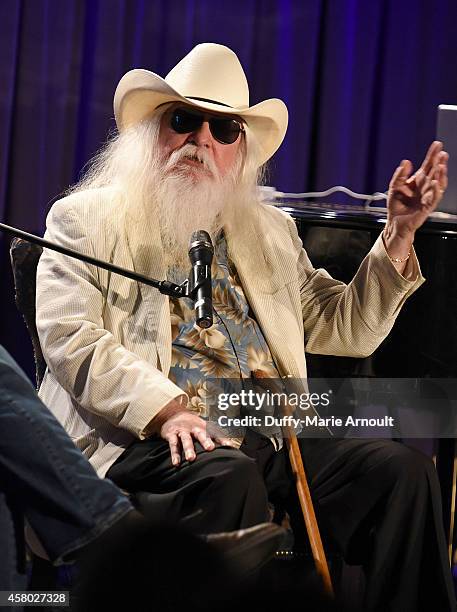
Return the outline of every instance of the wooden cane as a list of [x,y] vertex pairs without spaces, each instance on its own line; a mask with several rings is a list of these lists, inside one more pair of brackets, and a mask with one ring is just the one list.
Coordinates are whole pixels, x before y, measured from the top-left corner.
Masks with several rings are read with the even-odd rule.
[[[325,591],[330,597],[334,598],[334,593],[326,557],[322,542],[311,496],[296,434],[292,427],[285,425],[282,429],[284,438],[288,447],[289,459],[296,483],[298,495],[307,531],[311,547],[313,558],[317,573],[321,576]],[[252,374],[254,379],[263,379],[270,378],[266,373],[260,370],[255,370]],[[283,412],[286,417],[291,411],[291,407],[285,406]]]

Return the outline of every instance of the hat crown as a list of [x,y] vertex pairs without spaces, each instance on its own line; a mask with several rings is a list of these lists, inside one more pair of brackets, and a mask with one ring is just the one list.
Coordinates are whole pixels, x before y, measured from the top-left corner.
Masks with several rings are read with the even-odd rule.
[[185,97],[209,100],[236,108],[249,108],[249,90],[247,80],[242,67],[235,53],[226,46],[213,43],[202,43],[193,48],[166,76],[165,81]]

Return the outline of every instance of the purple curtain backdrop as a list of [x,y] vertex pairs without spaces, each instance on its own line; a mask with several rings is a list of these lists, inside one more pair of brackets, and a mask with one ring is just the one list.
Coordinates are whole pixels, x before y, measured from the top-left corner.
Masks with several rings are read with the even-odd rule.
[[[457,3],[453,0],[244,0],[221,2],[210,0],[2,0],[0,4],[0,220],[42,234],[49,203],[73,181],[113,127],[112,92],[123,73],[134,67],[146,67],[164,76],[197,42],[211,41],[226,44],[236,51],[248,75],[252,104],[268,97],[282,97],[290,109],[290,123],[286,140],[271,163],[270,183],[285,191],[321,190],[339,183],[363,192],[383,191],[398,160],[407,157],[417,164],[435,134],[436,108],[439,103],[457,104]],[[8,258],[9,238],[0,237],[3,298],[0,321],[0,340],[32,376],[33,371],[30,342],[13,305],[13,289]]]

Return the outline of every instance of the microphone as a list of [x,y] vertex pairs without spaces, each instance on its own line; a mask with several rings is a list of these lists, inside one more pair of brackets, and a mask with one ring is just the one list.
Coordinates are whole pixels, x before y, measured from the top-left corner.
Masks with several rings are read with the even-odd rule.
[[212,289],[211,266],[214,250],[209,234],[203,230],[198,230],[192,234],[188,253],[192,268],[189,283],[189,295],[193,299],[197,325],[203,329],[207,329],[213,324],[212,305]]

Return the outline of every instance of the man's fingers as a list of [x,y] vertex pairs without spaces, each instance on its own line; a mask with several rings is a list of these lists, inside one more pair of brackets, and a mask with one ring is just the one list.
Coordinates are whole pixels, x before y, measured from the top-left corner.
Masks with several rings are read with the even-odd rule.
[[390,186],[395,186],[395,184],[407,178],[410,174],[412,170],[412,164],[410,160],[405,159],[401,161],[400,165],[397,167],[394,173],[390,182]]
[[195,451],[191,435],[187,432],[181,430],[178,434],[180,438],[184,454],[186,460],[193,461],[196,457]]
[[426,191],[429,188],[432,181],[436,181],[439,189],[442,193],[447,187],[447,165],[439,163],[434,166],[427,175],[427,179],[422,187],[422,192]]
[[440,188],[440,189],[443,193],[447,188],[448,184],[447,167],[445,165],[444,167],[440,169],[438,180]]
[[435,178],[436,170],[440,162],[447,164],[448,153],[442,151],[442,143],[439,141],[434,141],[430,146],[424,159],[420,167],[406,182],[407,186],[414,182],[420,189],[428,188],[427,181]]
[[407,183],[414,182],[417,188],[421,190],[425,189],[429,180],[428,176],[424,171],[422,167],[420,167],[413,176],[408,179]]
[[214,441],[216,443],[223,446],[230,446],[238,449],[238,444],[231,438],[227,436],[227,431],[222,428],[216,424],[214,422],[210,421],[207,426],[207,430],[209,434]]
[[432,203],[433,209],[435,209],[442,198],[443,192],[443,191],[440,184],[438,180],[433,180],[432,183],[432,187],[434,192],[433,195]]
[[426,207],[429,215],[436,207],[438,203],[441,198],[441,192],[438,181],[434,179],[430,182],[430,186],[427,190],[422,197],[422,202]]
[[439,168],[438,179],[440,186],[440,188],[443,192],[447,188],[448,182],[448,174],[447,174],[449,154],[443,151],[440,155],[439,160]]
[[215,441],[222,446],[229,446],[234,448],[238,448],[238,445],[233,439],[225,437],[219,437],[215,438]]
[[209,451],[214,450],[215,446],[214,442],[212,440],[203,429],[199,428],[195,428],[191,431],[194,436],[200,443],[205,450]]
[[441,198],[442,194],[438,180],[434,179],[429,181],[426,187],[421,190],[421,195],[420,197],[422,206],[422,210],[426,210],[427,214],[430,214],[436,207]]
[[431,169],[436,161],[436,157],[441,153],[443,145],[441,141],[433,141],[428,150],[423,162],[421,166],[422,171],[427,175]]
[[172,465],[176,466],[180,464],[181,457],[180,452],[180,443],[177,434],[173,434],[175,433],[169,435],[167,439],[169,444],[170,450],[171,455]]
[[195,461],[197,453],[194,447],[194,439],[198,440],[205,450],[213,450],[215,445],[210,436],[207,435],[207,425],[204,419],[188,411],[179,411],[169,417],[161,428],[161,435],[169,444],[172,457],[172,464],[176,466],[180,464],[183,457],[188,461]]
[[171,454],[172,464],[176,466],[180,464],[181,460],[181,446],[186,460],[191,461],[196,460],[196,453],[193,442],[192,436],[194,436],[200,443],[204,449],[209,451],[214,450],[215,444],[211,438],[206,433],[204,429],[195,426],[190,433],[187,431],[179,431],[176,433],[172,433],[167,436],[167,440],[169,444]]
[[438,158],[438,162],[447,166],[447,164],[449,159],[449,155],[445,150],[441,151]]

